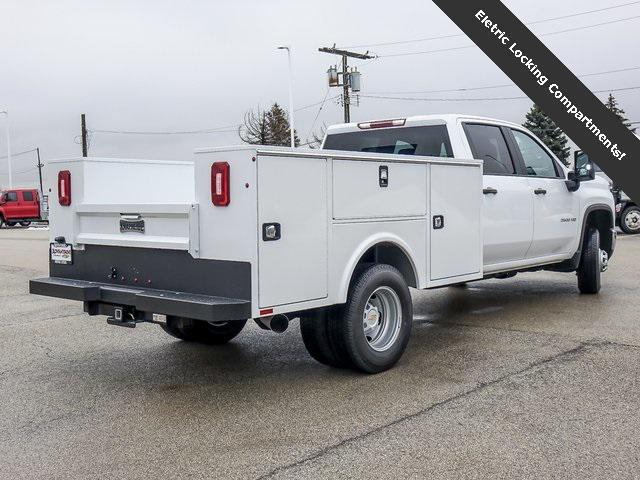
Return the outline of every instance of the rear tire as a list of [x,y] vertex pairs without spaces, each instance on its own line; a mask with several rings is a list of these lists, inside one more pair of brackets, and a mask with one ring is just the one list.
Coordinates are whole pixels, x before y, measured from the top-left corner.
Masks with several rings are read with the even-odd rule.
[[20,224],[22,227],[29,227],[31,224],[31,222],[29,221],[21,221]]
[[620,218],[619,224],[624,233],[629,234],[636,234],[640,233],[640,207],[633,205],[626,208],[623,212]]
[[246,324],[247,320],[238,321],[216,322],[210,322],[179,317],[167,317],[166,325],[162,325],[163,330],[169,334],[184,341],[194,342],[212,345],[220,345],[228,342],[239,334]]
[[584,243],[581,261],[577,271],[578,283],[578,287],[581,293],[586,294],[596,294],[600,291],[601,285],[600,247],[600,240],[599,231],[592,227],[588,232]]
[[408,287],[401,273],[394,267],[384,264],[378,264],[366,268],[353,281],[350,288],[347,302],[344,306],[342,318],[333,317],[329,319],[329,332],[335,332],[336,350],[345,352],[355,369],[368,373],[378,373],[389,369],[399,360],[406,348],[410,335],[413,317],[412,302]]
[[340,308],[330,308],[304,314],[300,319],[300,330],[304,345],[311,357],[320,363],[336,368],[350,368],[352,365],[345,353],[336,350],[336,342],[332,340],[332,336],[329,330],[329,319],[332,315],[340,317]]

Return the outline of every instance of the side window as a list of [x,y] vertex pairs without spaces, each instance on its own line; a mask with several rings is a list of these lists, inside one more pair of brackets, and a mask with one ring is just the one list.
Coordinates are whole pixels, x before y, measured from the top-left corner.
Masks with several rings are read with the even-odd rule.
[[34,200],[33,193],[34,192],[28,191],[24,191],[22,195],[23,197],[23,201],[27,201],[29,202]]
[[511,130],[514,136],[519,150],[522,156],[526,170],[527,175],[546,177],[557,177],[558,173],[553,159],[542,147],[538,142],[523,132],[516,130]]
[[6,195],[6,201],[9,202],[17,202],[18,198],[17,197],[17,192],[7,192]]
[[507,146],[504,136],[500,127],[490,125],[470,124],[466,124],[465,129],[472,151],[474,158],[484,160],[484,174],[503,175],[515,174],[514,164]]

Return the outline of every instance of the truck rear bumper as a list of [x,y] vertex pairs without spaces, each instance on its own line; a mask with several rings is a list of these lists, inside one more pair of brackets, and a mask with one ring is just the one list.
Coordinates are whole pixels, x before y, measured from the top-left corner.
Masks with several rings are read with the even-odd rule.
[[84,302],[86,311],[91,314],[102,314],[111,307],[125,307],[132,311],[137,317],[148,318],[154,313],[210,321],[241,320],[251,318],[251,303],[247,300],[146,288],[137,288],[129,286],[119,286],[89,281],[53,277],[31,280],[29,286],[31,294],[63,298]]

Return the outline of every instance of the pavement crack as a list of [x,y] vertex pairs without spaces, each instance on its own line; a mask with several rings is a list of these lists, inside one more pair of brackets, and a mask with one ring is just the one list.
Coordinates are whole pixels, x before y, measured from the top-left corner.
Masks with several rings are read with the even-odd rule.
[[397,425],[414,419],[427,414],[441,407],[459,400],[514,377],[527,373],[537,368],[583,352],[587,347],[604,345],[608,342],[581,343],[577,346],[529,364],[523,368],[488,381],[477,383],[474,387],[443,400],[429,405],[422,409],[389,422],[364,432],[342,440],[319,450],[295,462],[277,467],[256,478],[260,480],[271,478],[280,473],[303,465],[318,459],[325,455],[342,447],[348,445]]

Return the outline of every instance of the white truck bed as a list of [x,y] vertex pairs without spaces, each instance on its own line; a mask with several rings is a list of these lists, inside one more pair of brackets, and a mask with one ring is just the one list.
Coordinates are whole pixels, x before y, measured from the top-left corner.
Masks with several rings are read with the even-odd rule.
[[[53,180],[62,169],[71,171],[72,201],[71,206],[60,206],[52,193],[51,208],[51,241],[62,239],[73,246],[76,265],[54,265],[45,290],[57,279],[90,282],[104,289],[152,289],[161,283],[159,290],[223,298],[233,297],[224,285],[248,281],[244,276],[210,281],[208,287],[201,278],[180,279],[181,291],[154,268],[154,278],[146,278],[152,260],[143,260],[153,254],[164,260],[163,251],[183,252],[191,259],[182,261],[197,268],[212,262],[246,265],[249,270],[250,318],[344,303],[355,264],[377,246],[387,246],[376,251],[376,255],[405,255],[407,283],[418,288],[430,288],[482,278],[482,162],[476,160],[243,146],[198,150],[194,162],[172,162],[83,158],[50,162],[47,174]],[[230,205],[213,206],[211,169],[214,162],[227,162],[230,167]],[[107,273],[81,267],[82,252],[97,254],[98,248],[103,249],[100,257],[115,255],[110,260],[119,273],[113,279]],[[274,223],[280,227],[280,239],[266,241],[262,229]],[[145,232],[122,230],[123,222],[143,222]],[[190,276],[181,272],[178,259],[166,276]],[[117,251],[135,252],[123,266]],[[387,186],[381,182],[381,171],[387,171]],[[108,303],[100,297],[86,302]],[[65,296],[63,288],[57,288],[58,296]],[[161,310],[148,313],[168,313]]]

